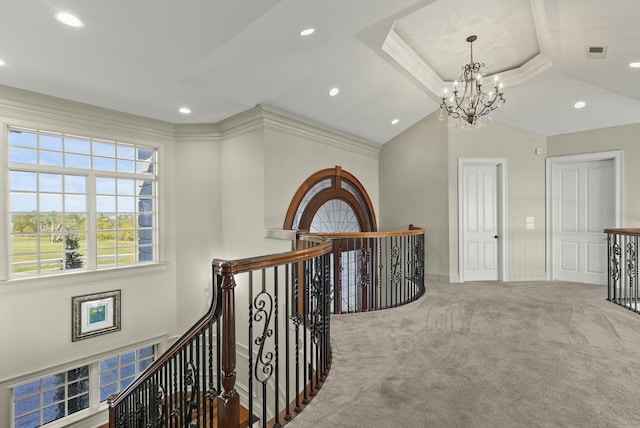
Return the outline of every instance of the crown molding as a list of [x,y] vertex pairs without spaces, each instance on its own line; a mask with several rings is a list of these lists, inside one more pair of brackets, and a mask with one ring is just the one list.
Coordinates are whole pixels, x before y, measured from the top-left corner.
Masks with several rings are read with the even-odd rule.
[[121,138],[125,140],[137,139],[150,140],[160,143],[167,142],[215,142],[227,140],[250,132],[269,130],[299,137],[318,143],[377,158],[382,149],[381,145],[322,125],[265,105],[259,105],[215,123],[185,124],[174,124],[37,93],[0,85],[0,119],[13,126],[36,127],[45,127],[49,131],[86,133],[96,138]]
[[219,128],[216,124],[208,124],[205,123],[201,124],[175,124],[175,140],[177,144],[183,143],[220,142],[222,138]]
[[0,85],[0,117],[4,117],[11,125],[33,126],[33,123],[41,124],[51,131],[70,132],[90,132],[92,137],[102,137],[109,138],[120,137],[129,139],[136,138],[161,142],[171,142],[174,138],[174,125],[169,123],[117,111],[65,99]]
[[547,20],[548,22],[544,0],[531,0],[531,7],[540,53],[546,56],[550,56],[550,35]]
[[[487,80],[496,74],[500,75],[500,80],[507,87],[512,87],[524,83],[553,66],[550,57],[550,38],[544,0],[530,0],[539,53],[517,67],[484,76]],[[453,82],[449,82],[442,79],[415,51],[395,30],[395,23],[390,29],[381,47],[383,51],[432,95],[438,99],[442,98],[443,88],[451,86]]]
[[[540,53],[519,67],[499,73],[501,82],[503,83],[505,87],[512,87],[523,83],[533,78],[539,74],[552,67],[552,63],[549,57],[544,54]],[[487,79],[491,78],[487,75]]]
[[266,105],[257,105],[257,106],[219,122],[219,128],[223,141],[240,135],[265,129],[307,139],[322,144],[377,158],[382,150],[381,145],[322,125]]
[[441,78],[415,51],[395,30],[395,23],[389,31],[381,47],[384,52],[402,67],[408,74],[414,78],[432,94],[439,97],[445,84]]

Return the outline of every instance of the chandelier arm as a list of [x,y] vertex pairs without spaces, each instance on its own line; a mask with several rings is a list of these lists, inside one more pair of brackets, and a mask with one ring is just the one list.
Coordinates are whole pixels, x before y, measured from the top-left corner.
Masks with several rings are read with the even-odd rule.
[[494,98],[494,99],[487,103],[482,103],[483,107],[481,111],[476,115],[481,116],[482,116],[487,114],[495,110],[501,106],[505,101],[502,96],[502,93],[498,93]]
[[467,78],[467,72],[466,69],[463,76],[465,84],[464,91],[462,95],[459,99],[456,99],[456,109],[460,111],[459,115],[462,117],[467,118],[468,116],[467,112],[463,104],[465,99],[469,99],[473,95],[473,91],[469,87],[469,82]]
[[448,117],[461,121],[463,129],[481,125],[480,118],[490,113],[505,103],[504,94],[501,90],[501,83],[499,86],[496,75],[494,91],[488,93],[483,90],[483,71],[484,63],[474,61],[473,54],[473,42],[477,40],[477,36],[473,35],[466,38],[470,45],[470,62],[462,66],[462,72],[460,78],[460,84],[464,83],[464,89],[457,90],[457,80],[454,84],[453,95],[449,98],[443,97],[441,106],[441,118],[443,121],[443,113],[446,109]]

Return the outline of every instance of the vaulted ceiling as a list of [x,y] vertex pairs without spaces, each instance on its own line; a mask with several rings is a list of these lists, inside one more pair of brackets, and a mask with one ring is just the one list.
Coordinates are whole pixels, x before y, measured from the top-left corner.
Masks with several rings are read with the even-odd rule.
[[[1,0],[0,11],[0,84],[175,123],[212,123],[262,103],[348,133],[383,144],[438,108],[443,88],[458,77],[461,66],[469,61],[468,35],[479,36],[473,47],[474,59],[486,64],[487,74],[498,74],[505,85],[506,105],[497,111],[493,120],[548,136],[640,121],[640,68],[629,68],[629,63],[640,61],[640,0],[187,0]],[[75,13],[85,24],[81,29],[64,26],[53,17],[59,11]],[[605,55],[589,54],[589,47],[605,47]],[[315,28],[313,35],[300,36],[301,30]],[[177,111],[184,105],[192,111],[188,116]],[[335,97],[327,95],[334,86],[341,91]],[[585,101],[585,108],[574,109],[576,101]]]

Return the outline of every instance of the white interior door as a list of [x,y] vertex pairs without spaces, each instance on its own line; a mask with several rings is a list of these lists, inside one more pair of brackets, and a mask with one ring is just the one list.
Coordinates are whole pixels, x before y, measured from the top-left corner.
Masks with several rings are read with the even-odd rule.
[[613,159],[606,159],[562,164],[556,165],[552,172],[552,227],[553,279],[598,284],[607,284],[607,249],[606,236],[602,231],[608,227],[616,227],[616,191]]
[[464,164],[462,168],[462,185],[461,189],[462,217],[462,272],[464,281],[493,280],[498,280],[498,238],[498,166],[494,164]]

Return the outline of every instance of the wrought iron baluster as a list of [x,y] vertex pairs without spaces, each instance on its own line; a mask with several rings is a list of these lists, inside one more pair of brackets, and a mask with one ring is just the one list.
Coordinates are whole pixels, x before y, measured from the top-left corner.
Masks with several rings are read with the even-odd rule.
[[274,391],[275,407],[275,420],[272,428],[279,428],[282,426],[279,419],[280,415],[279,394],[279,379],[280,381],[279,372],[279,327],[278,296],[279,283],[278,276],[278,266],[273,267],[274,277],[273,281],[274,287],[274,313],[273,311],[274,320],[273,324],[274,328],[274,343],[275,365],[274,379],[275,381]]
[[290,293],[289,288],[293,282],[290,279],[290,272],[289,270],[290,264],[285,264],[285,306],[284,304],[285,311],[284,315],[285,323],[285,349],[287,350],[285,353],[285,405],[286,407],[284,416],[284,420],[288,421],[292,419],[292,416],[290,412],[290,407],[289,403],[291,403],[290,396],[290,342],[289,319],[290,321],[291,308]]
[[[400,305],[416,298],[424,286],[418,279],[424,275],[424,235],[404,237],[397,235],[345,237],[330,253],[327,245],[323,248],[324,254],[265,268],[237,269],[241,262],[220,261],[214,264],[216,299],[221,302],[211,314],[217,318],[215,330],[210,319],[198,329],[190,331],[188,340],[180,339],[179,344],[165,363],[138,384],[135,393],[125,396],[109,410],[121,427],[168,428],[185,428],[191,424],[213,428],[215,408],[222,417],[217,426],[236,426],[229,422],[236,417],[239,401],[236,390],[235,349],[232,354],[227,344],[235,344],[234,294],[235,282],[232,271],[253,278],[258,269],[262,270],[262,288],[255,287],[251,278],[249,297],[249,395],[250,416],[261,415],[261,426],[279,428],[296,413],[315,396],[325,380],[331,363],[330,318],[335,301],[342,312],[365,311]],[[632,283],[630,298],[637,309],[638,294],[635,277],[628,274],[624,277]],[[283,308],[278,307],[283,287],[285,287]],[[336,271],[332,266],[343,270],[344,275],[334,275]],[[298,248],[314,247],[304,242]],[[626,263],[628,257],[623,252],[622,263]],[[279,325],[282,312],[286,321]],[[285,357],[279,354],[286,348]]]
[[620,263],[621,252],[620,243],[621,235],[615,234],[613,236],[613,240],[611,250],[610,275],[612,280],[613,288],[613,293],[612,300],[619,304],[620,290],[621,286]]
[[399,284],[401,277],[400,267],[401,263],[401,250],[398,245],[397,241],[397,237],[392,237],[392,248],[391,252],[392,264],[392,271],[391,275],[392,287],[393,295],[391,305],[396,307],[398,304],[398,292]]
[[639,286],[638,281],[638,249],[639,251],[638,242],[638,236],[632,236],[634,249],[633,271],[632,275],[635,280],[634,287],[632,291],[634,311],[638,313],[638,290]]
[[172,427],[175,427],[177,423],[179,423],[178,419],[179,415],[179,411],[178,406],[179,400],[178,393],[179,395],[178,382],[178,374],[176,368],[178,364],[178,357],[176,354],[171,360],[171,372],[173,376],[173,385],[171,397],[172,407],[171,413],[172,423]]
[[249,414],[255,414],[254,403],[254,394],[253,390],[254,386],[253,379],[253,346],[254,342],[253,337],[253,327],[254,315],[253,311],[254,303],[254,287],[253,282],[254,276],[254,272],[249,272],[249,288],[248,299],[249,297],[248,313],[249,317],[248,322],[248,395],[248,404]]
[[[207,329],[207,338],[208,379],[208,388],[206,393],[208,414],[208,422],[209,428],[213,428],[214,420],[214,401],[220,392],[214,385],[214,375],[213,371],[214,363],[213,336],[213,329],[210,324]],[[217,355],[217,348],[216,351],[216,361],[218,360]]]
[[637,243],[637,236],[628,236],[628,240],[626,246],[626,271],[628,282],[628,296],[626,304],[631,310],[637,311],[636,301],[637,289],[638,286],[637,281],[637,254],[638,250]]
[[[309,306],[309,288],[311,281],[310,279],[311,271],[309,259],[304,261],[304,282],[301,288],[303,295],[302,299],[303,303],[302,321],[308,322],[309,316],[308,310]],[[306,325],[303,325],[302,331],[303,343],[303,381],[304,385],[303,390],[303,396],[302,403],[306,405],[310,402],[308,392],[307,383],[309,379],[308,374],[308,342]]]
[[300,360],[299,362],[300,354],[300,335],[299,328],[301,323],[301,319],[299,311],[300,305],[299,306],[300,292],[299,293],[300,285],[300,279],[299,270],[302,266],[299,262],[295,262],[293,271],[294,279],[294,298],[293,303],[295,314],[290,318],[295,328],[295,385],[296,401],[294,410],[297,414],[301,411],[300,394],[297,392],[300,391]]
[[263,427],[267,427],[267,406],[268,400],[267,383],[272,378],[274,371],[274,352],[265,349],[269,338],[273,336],[274,330],[271,326],[271,319],[273,315],[274,305],[273,297],[267,292],[266,285],[266,271],[262,268],[262,285],[261,290],[256,296],[253,301],[255,312],[252,319],[257,323],[262,323],[262,333],[253,341],[258,348],[254,372],[255,379],[262,384],[262,397],[263,401],[262,412],[262,423]]
[[221,367],[222,361],[222,349],[221,345],[222,341],[221,326],[220,318],[219,316],[216,325],[216,385],[216,389],[218,394],[222,394],[221,375],[222,371]]

